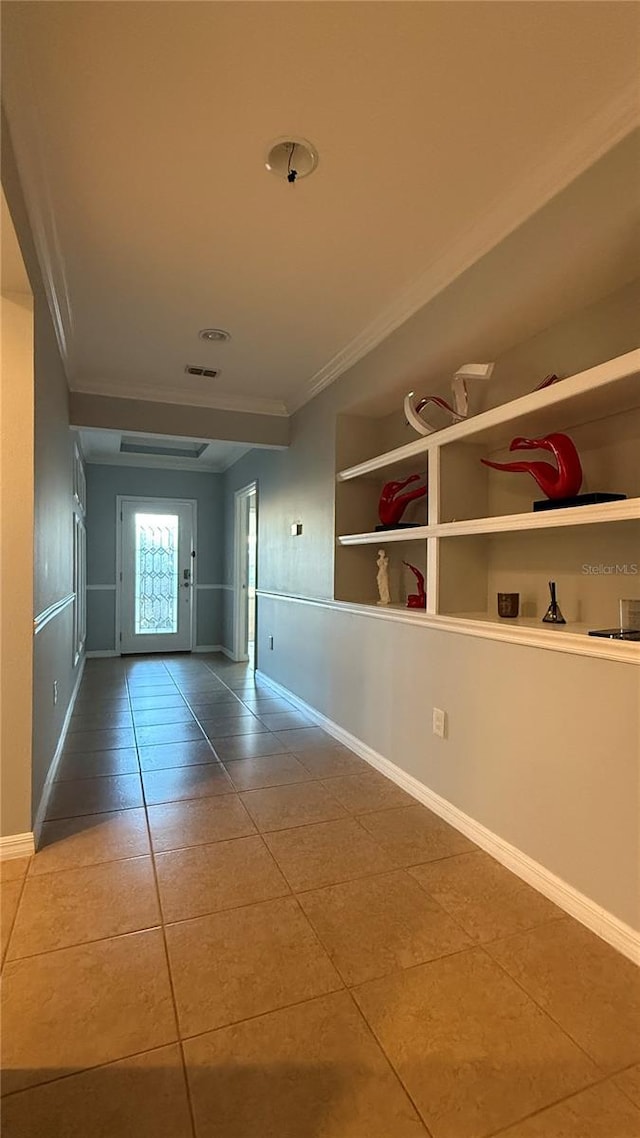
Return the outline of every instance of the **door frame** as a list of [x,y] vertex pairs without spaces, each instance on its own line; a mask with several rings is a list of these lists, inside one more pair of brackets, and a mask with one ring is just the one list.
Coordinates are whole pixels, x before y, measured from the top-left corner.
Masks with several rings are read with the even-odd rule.
[[[243,560],[246,564],[246,535],[248,531],[248,502],[250,497],[255,494],[256,502],[256,584],[257,582],[257,521],[258,499],[258,484],[255,480],[234,492],[234,545],[233,590],[234,603],[233,612],[233,659],[239,663],[249,660],[245,647],[247,634],[247,605],[242,603],[243,583]],[[254,644],[254,669],[256,665],[255,650],[257,635]],[[256,607],[256,629],[257,627],[257,601],[255,601]]]
[[[116,528],[116,581],[114,641],[116,656],[122,656],[121,645],[121,618],[123,575],[122,558],[122,505],[127,502],[174,503],[178,505],[187,505],[191,507],[192,517],[192,532],[193,546],[197,554],[197,500],[162,496],[125,494],[116,496],[115,524]],[[188,651],[193,652],[195,645],[195,635],[197,627],[197,585],[198,556],[192,559],[192,594],[190,632],[190,646]]]

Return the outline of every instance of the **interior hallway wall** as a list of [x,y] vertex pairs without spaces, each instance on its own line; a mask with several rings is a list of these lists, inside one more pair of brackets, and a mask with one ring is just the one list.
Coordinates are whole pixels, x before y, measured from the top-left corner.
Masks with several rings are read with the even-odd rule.
[[[33,708],[31,817],[28,829],[32,828],[82,664],[82,658],[74,662],[73,633],[73,437],[69,427],[67,382],[33,241],[32,232],[23,197],[7,124],[3,119],[2,142],[2,180],[34,297],[34,432],[33,436],[34,484],[34,519],[32,619],[36,632],[33,641]],[[26,508],[28,512],[30,488],[27,480],[25,486]],[[56,613],[44,623],[41,616],[53,608]],[[53,702],[54,680],[57,684],[57,702]],[[31,551],[24,564],[31,565]]]
[[218,646],[222,641],[223,583],[223,482],[221,474],[140,467],[130,467],[87,463],[87,652],[113,652],[116,647],[116,552],[117,530],[116,499],[118,495],[144,497],[193,499],[197,502],[196,587],[197,622],[196,627],[196,647]]
[[[423,376],[436,370],[446,378],[465,360],[496,360],[501,399],[513,398],[552,371],[571,374],[638,347],[638,281],[629,282],[564,314],[551,326],[540,325],[531,292],[524,289],[525,274],[535,274],[535,293],[541,296],[546,284],[537,247],[563,248],[574,226],[573,205],[579,214],[584,183],[572,194],[562,195],[453,284],[293,417],[289,451],[276,455],[253,450],[225,473],[225,524],[232,533],[234,491],[254,479],[258,481],[258,667],[329,718],[624,923],[640,930],[640,861],[638,809],[640,798],[640,669],[632,665],[582,658],[520,645],[490,642],[359,614],[333,602],[335,445],[337,415],[372,413],[391,375],[406,389],[425,390]],[[450,738],[443,743],[430,732],[433,705],[450,712]],[[497,325],[487,318],[484,304],[501,292],[510,318]],[[231,649],[233,593],[225,593],[224,644]],[[399,413],[390,425],[404,435],[387,445],[410,440]],[[303,535],[290,537],[290,525],[303,523]],[[375,582],[375,548],[369,569]],[[595,167],[585,179],[601,176]]]
[[[0,700],[1,715],[0,748],[1,796],[0,836],[28,833],[31,829],[31,755],[33,619],[33,557],[32,544],[33,522],[33,429],[34,407],[33,362],[33,300],[32,295],[3,291],[0,301],[0,323],[2,342],[2,364],[0,414]],[[8,236],[3,218],[3,245]]]

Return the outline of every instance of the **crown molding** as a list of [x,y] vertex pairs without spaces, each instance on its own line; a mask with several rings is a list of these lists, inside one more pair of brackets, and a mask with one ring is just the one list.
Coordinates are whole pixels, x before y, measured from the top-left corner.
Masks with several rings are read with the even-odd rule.
[[[46,134],[41,125],[31,63],[31,54],[20,29],[20,64],[22,75],[30,89],[30,99],[20,98],[20,107],[27,124],[26,132],[14,131],[11,136],[20,178],[21,188],[30,225],[36,254],[65,376],[69,382],[72,370],[71,354],[74,323],[65,267],[56,219],[45,156],[45,142]],[[11,73],[3,81],[3,97],[10,122],[13,103]],[[32,187],[37,187],[37,193],[32,192]]]
[[528,171],[506,194],[498,199],[433,262],[426,271],[415,279],[368,325],[324,365],[310,380],[303,397],[289,406],[289,413],[293,414],[369,353],[419,310],[535,213],[640,125],[640,110],[636,86],[628,86],[586,123],[582,131],[567,139],[561,150],[557,150],[549,161]]
[[85,379],[69,383],[69,390],[78,394],[142,401],[146,401],[183,406],[200,407],[215,410],[257,414],[279,417],[288,417],[289,411],[283,401],[256,396],[242,396],[224,392],[205,392],[194,401],[194,397],[177,388],[167,387],[157,388],[142,384],[127,384],[126,389],[119,383],[106,380],[90,380]]

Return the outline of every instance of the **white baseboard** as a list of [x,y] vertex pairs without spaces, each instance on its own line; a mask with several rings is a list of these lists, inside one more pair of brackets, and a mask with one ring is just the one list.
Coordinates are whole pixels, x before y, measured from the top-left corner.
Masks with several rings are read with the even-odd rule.
[[85,652],[85,659],[112,658],[120,657],[120,652],[113,650],[95,650]]
[[83,675],[86,658],[86,653],[80,665],[71,697],[67,709],[56,748],[46,777],[34,823],[34,831],[33,835],[35,848],[38,846],[49,799],[66,739],[69,724]]
[[35,844],[34,835],[31,831],[25,833],[0,837],[0,861],[31,856],[35,853]]
[[475,843],[503,865],[636,964],[640,964],[640,933],[523,852],[500,837],[396,765],[261,671],[257,671],[256,675],[330,734]]

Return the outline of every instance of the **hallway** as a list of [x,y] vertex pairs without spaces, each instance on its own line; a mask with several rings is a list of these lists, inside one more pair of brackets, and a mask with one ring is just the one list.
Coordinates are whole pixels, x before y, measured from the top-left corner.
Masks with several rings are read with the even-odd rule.
[[640,1138],[640,991],[635,967],[317,727],[248,670],[220,656],[88,660],[36,857],[3,862],[4,1047],[3,1138],[113,1138],[134,1132],[138,1138],[530,1138]]

